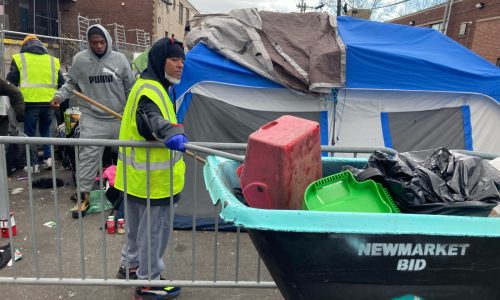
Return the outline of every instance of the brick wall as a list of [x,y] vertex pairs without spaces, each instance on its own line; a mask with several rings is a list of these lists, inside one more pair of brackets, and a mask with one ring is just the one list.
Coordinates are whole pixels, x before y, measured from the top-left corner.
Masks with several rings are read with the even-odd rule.
[[498,35],[500,32],[500,17],[495,18],[483,20],[478,20],[476,25],[473,42],[472,41],[471,49],[483,57],[492,62],[496,64],[500,58],[500,38]]
[[[78,30],[77,17],[79,13],[82,17],[92,18],[101,18],[101,24],[105,26],[111,32],[111,27],[105,25],[115,23],[124,26],[126,30],[135,29],[141,29],[152,34],[153,30],[153,4],[155,0],[143,0],[139,1],[135,0],[78,0],[76,1],[61,1],[60,5],[62,34],[70,34],[77,39],[78,35]],[[131,32],[127,32],[127,42],[131,43],[135,43],[136,39],[135,33]]]
[[[453,2],[447,33],[448,36],[493,63],[496,64],[500,54],[500,23],[498,19],[500,15],[500,3],[495,0],[462,0]],[[429,27],[432,24],[442,22],[444,11],[444,4],[390,21],[393,23],[408,25],[411,21],[415,21],[415,26],[425,26]],[[466,27],[465,34],[459,35],[460,28],[462,23],[466,23]],[[484,7],[480,9],[474,7],[480,2],[484,3]]]

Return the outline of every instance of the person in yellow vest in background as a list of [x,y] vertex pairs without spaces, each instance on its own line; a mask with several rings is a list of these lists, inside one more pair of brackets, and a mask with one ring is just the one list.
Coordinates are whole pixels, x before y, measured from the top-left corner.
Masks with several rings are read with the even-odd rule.
[[[180,194],[184,186],[185,166],[182,156],[188,139],[184,133],[183,126],[177,123],[176,114],[173,104],[167,93],[168,88],[175,83],[179,83],[182,74],[184,58],[184,51],[181,43],[167,38],[162,38],[153,45],[148,54],[148,68],[143,71],[130,92],[124,112],[119,136],[119,140],[146,141],[160,140],[167,148],[152,148],[148,149],[136,147],[120,148],[114,187],[127,193],[127,207],[128,239],[122,250],[121,264],[116,278],[127,278],[127,264],[129,268],[128,275],[130,279],[158,280],[165,267],[162,257],[167,246],[169,236],[171,200],[175,204],[180,198]],[[180,294],[180,287],[146,287],[142,286],[135,289],[134,299],[172,299]],[[151,261],[151,274],[148,274],[148,253],[150,249]],[[148,201],[150,205],[150,233],[148,233]],[[148,236],[152,244],[148,248]]]
[[[60,69],[60,64],[59,59],[49,55],[47,49],[35,34],[28,34],[22,42],[20,53],[13,55],[10,71],[7,75],[6,79],[11,83],[19,87],[24,97],[25,104],[24,131],[27,136],[32,137],[36,136],[37,125],[41,137],[51,137],[51,125],[54,114],[50,106],[50,102],[56,90],[63,85],[65,81]],[[51,153],[49,145],[43,145],[43,151],[44,163],[47,170],[52,167]],[[39,167],[37,150],[31,156],[31,161],[25,169],[26,172],[30,164],[32,172],[39,173]]]

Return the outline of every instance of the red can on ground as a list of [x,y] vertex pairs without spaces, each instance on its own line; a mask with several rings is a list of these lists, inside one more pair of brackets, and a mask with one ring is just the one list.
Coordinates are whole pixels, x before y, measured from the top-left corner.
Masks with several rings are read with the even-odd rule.
[[108,234],[114,234],[116,229],[115,228],[115,220],[113,216],[109,216],[106,223],[106,227]]

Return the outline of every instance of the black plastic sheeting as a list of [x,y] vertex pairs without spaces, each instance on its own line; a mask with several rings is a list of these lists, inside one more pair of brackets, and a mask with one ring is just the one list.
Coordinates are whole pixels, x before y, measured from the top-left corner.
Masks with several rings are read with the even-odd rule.
[[399,153],[395,157],[378,151],[371,155],[366,170],[350,168],[359,181],[371,179],[383,184],[389,191],[402,213],[438,214],[478,216],[487,216],[496,205],[500,203],[500,171],[489,164],[487,160],[481,158],[448,151],[445,147],[434,150],[427,150]]

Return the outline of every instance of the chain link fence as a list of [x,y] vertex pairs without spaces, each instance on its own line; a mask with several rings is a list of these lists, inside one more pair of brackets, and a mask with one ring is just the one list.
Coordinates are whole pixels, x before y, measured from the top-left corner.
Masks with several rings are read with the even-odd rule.
[[[79,52],[87,48],[87,42],[84,40],[76,38],[68,34],[65,34],[60,37],[37,35],[47,48],[50,55],[60,59],[63,73],[70,67],[74,56]],[[0,75],[4,78],[9,71],[13,55],[20,52],[21,46],[21,42],[28,33],[11,31],[7,30],[2,30],[0,33],[0,43],[2,46],[2,62],[0,65]],[[150,42],[138,44],[116,41],[114,40],[112,47],[115,51],[122,53],[126,56],[129,61],[133,60],[134,56],[146,50]]]

